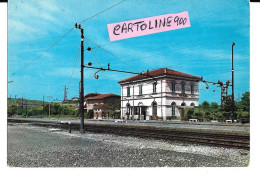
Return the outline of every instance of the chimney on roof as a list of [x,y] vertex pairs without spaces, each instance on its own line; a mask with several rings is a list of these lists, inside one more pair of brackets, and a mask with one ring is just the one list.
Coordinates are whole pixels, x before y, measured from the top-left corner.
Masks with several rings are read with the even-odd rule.
[[164,73],[167,73],[167,68],[164,68]]

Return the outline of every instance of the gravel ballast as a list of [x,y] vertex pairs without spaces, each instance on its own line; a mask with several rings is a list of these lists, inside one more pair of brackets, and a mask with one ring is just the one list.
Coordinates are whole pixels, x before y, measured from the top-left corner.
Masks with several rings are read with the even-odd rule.
[[160,140],[155,140],[111,135],[107,134],[101,134],[86,132],[85,134],[81,134],[75,131],[69,133],[63,130],[59,130],[55,131],[53,128],[33,126],[29,124],[8,124],[8,145],[7,164],[12,167],[244,167],[249,165],[249,150],[214,147],[182,143],[169,142]]

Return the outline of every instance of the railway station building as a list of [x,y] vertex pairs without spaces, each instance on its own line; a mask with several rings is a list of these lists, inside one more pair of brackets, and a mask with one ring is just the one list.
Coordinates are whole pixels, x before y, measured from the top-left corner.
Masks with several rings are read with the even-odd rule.
[[94,114],[94,118],[104,118],[105,116],[105,112],[108,111],[115,111],[116,107],[118,107],[117,104],[120,100],[120,95],[118,95],[111,93],[106,94],[94,93],[89,93],[85,95],[84,102],[84,111],[86,114],[89,110],[93,110]]
[[162,68],[154,70],[127,78],[118,82],[121,87],[121,119],[146,120],[163,120],[172,119],[181,120],[184,116],[184,108],[193,108],[199,105],[199,82],[202,81],[202,77],[195,76],[177,71],[166,68]]

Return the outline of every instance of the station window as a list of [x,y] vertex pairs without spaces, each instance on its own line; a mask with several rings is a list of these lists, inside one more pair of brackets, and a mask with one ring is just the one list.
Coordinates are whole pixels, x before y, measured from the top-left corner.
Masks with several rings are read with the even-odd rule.
[[181,83],[182,89],[182,93],[185,93],[185,83],[183,83],[185,82]]
[[127,87],[127,97],[130,97],[130,87]]
[[172,82],[172,93],[175,93],[175,82]]
[[175,116],[175,112],[176,104],[174,101],[171,105],[172,109],[172,116]]
[[194,94],[194,84],[191,84],[191,94]]
[[153,83],[153,93],[156,93],[156,89],[157,83]]
[[142,92],[142,85],[139,85],[139,95],[140,95],[144,94]]

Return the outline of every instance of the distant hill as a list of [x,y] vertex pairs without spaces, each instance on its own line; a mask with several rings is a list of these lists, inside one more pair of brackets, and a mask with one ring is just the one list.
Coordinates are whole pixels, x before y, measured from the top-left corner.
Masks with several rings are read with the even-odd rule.
[[[39,106],[43,106],[43,104],[50,104],[49,103],[48,101],[44,101],[44,103],[43,102],[42,100],[35,100],[25,99],[24,97],[23,101],[21,98],[16,99],[14,98],[9,99],[11,98],[8,98],[8,105],[19,103],[17,104],[21,106],[23,104],[25,107],[26,105],[30,107],[33,106],[37,107]],[[75,104],[75,105],[79,103],[77,102],[79,101],[67,100],[62,104]]]
[[[21,105],[23,104],[24,106],[28,105],[29,106],[41,106],[43,105],[43,101],[41,100],[42,101],[38,100],[23,99],[19,98],[18,99],[12,98],[10,99],[9,97],[7,101],[8,105],[14,104],[18,103],[16,104]],[[49,102],[44,101],[44,104],[46,104]]]

